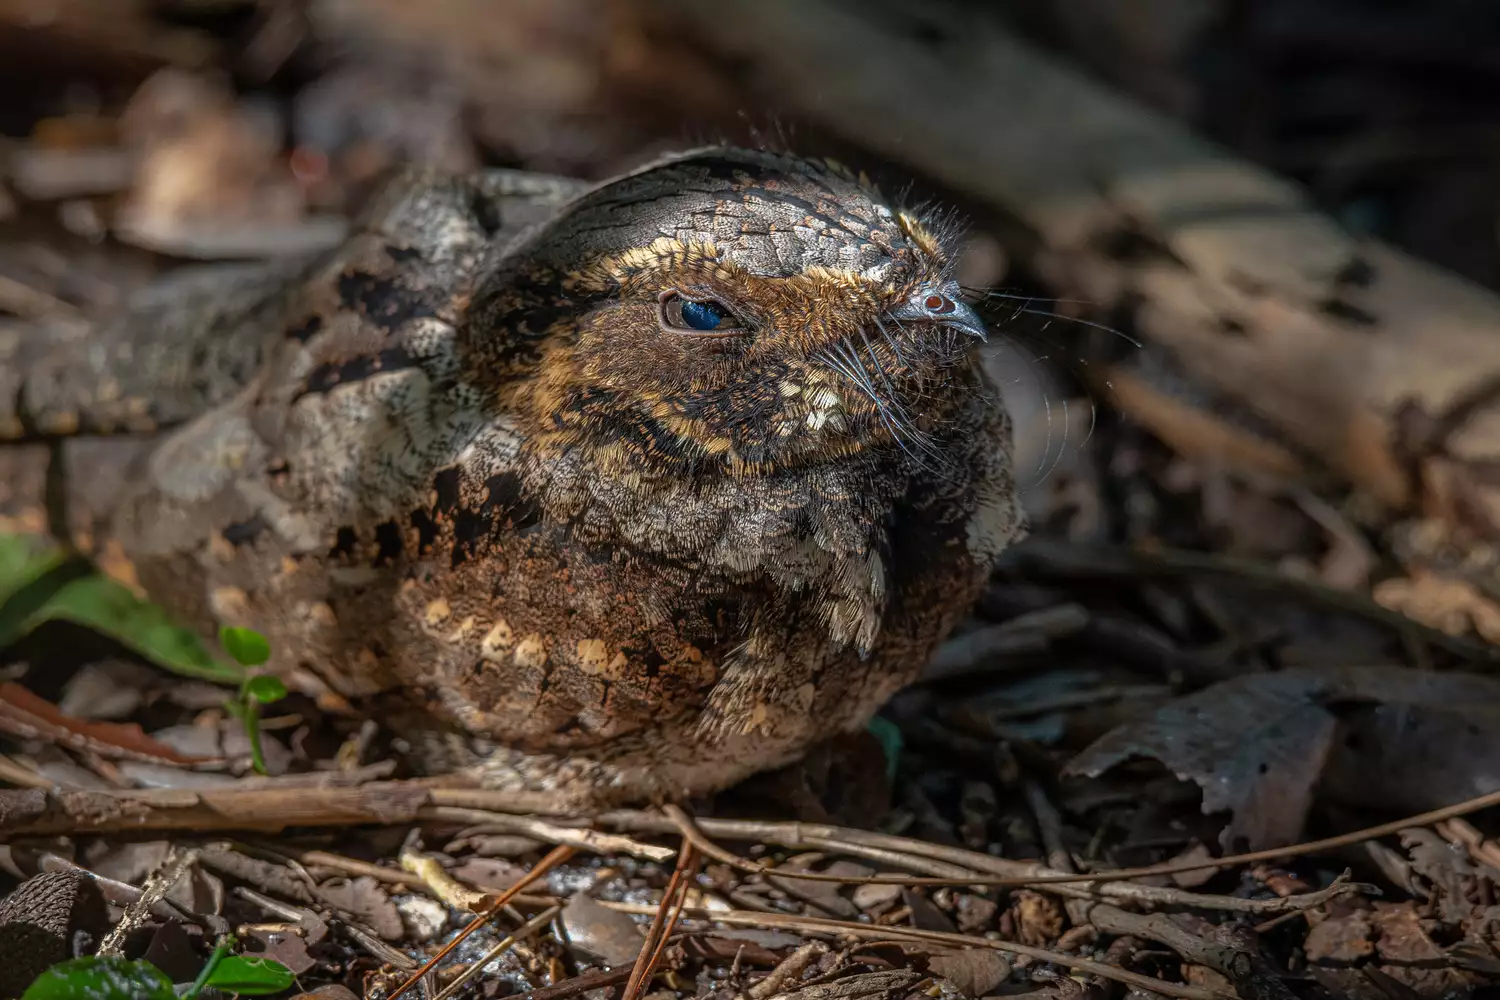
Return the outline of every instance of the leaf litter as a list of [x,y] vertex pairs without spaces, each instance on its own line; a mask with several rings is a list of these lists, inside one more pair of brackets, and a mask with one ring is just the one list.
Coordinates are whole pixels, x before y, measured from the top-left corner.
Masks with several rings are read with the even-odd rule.
[[[1162,441],[1106,414],[1084,444],[1046,432],[1049,474],[1025,497],[1042,543],[1014,553],[925,680],[895,699],[873,732],[833,741],[801,764],[693,806],[704,836],[743,865],[711,855],[676,883],[684,914],[664,936],[653,990],[678,997],[1102,996],[1117,988],[1203,1000],[1229,994],[1380,997],[1471,995],[1495,980],[1500,944],[1500,845],[1493,811],[1444,819],[1306,855],[1093,883],[1048,880],[1172,862],[1203,864],[1239,848],[1274,850],[1492,792],[1499,786],[1493,642],[1494,597],[1447,533],[1388,552],[1350,498],[1227,473],[1193,440]],[[479,899],[513,887],[582,816],[529,824],[492,803],[449,818],[397,760],[398,733],[361,724],[309,690],[253,692],[242,682],[259,655],[252,637],[228,638],[221,653],[108,576],[76,575],[61,551],[12,534],[0,539],[0,643],[27,654],[8,663],[0,704],[0,828],[24,830],[42,798],[93,791],[68,832],[5,837],[2,891],[71,862],[100,875],[114,920],[131,911],[126,962],[151,952],[184,988],[232,928],[239,942],[216,966],[241,987],[262,955],[299,977],[283,994],[387,996],[474,917],[433,870]],[[35,120],[4,168],[4,199],[28,240],[0,247],[0,311],[60,319],[113,302],[184,260],[299,253],[337,238],[379,170],[409,158],[467,168],[494,152],[529,167],[600,173],[679,127],[675,105],[619,107],[621,94],[649,92],[649,54],[675,51],[628,16],[558,35],[558,20],[588,5],[506,2],[520,49],[487,12],[457,32],[424,10],[372,0],[295,12],[290,4],[194,4],[120,5],[117,38],[89,30],[88,1],[68,0],[54,22],[91,39],[98,68],[127,81],[123,94]],[[660,813],[624,812],[597,829],[658,851],[583,851],[519,893],[433,973],[437,990],[513,936],[466,995],[566,998],[620,988],[670,885],[685,831]],[[209,802],[214,789],[262,796],[245,830],[205,830],[167,816],[170,802]],[[64,676],[48,658],[73,626],[109,636],[126,671],[97,659]],[[365,788],[378,808],[245,841],[285,810],[311,816],[348,787]],[[136,965],[106,971],[145,996],[162,984]],[[431,867],[423,877],[397,863],[415,829]],[[444,80],[445,53],[489,45],[506,58],[451,61],[458,71]],[[241,12],[245,33],[214,22],[213,7]],[[164,826],[137,844],[125,832],[144,817]],[[368,95],[379,91],[406,111],[381,115]],[[144,682],[143,669],[211,683]],[[123,801],[123,819],[97,828],[89,822]],[[159,884],[171,857],[189,859],[165,890]],[[256,725],[227,708],[236,686]],[[140,696],[105,698],[112,676]],[[637,72],[632,87],[586,83]],[[282,105],[254,80],[294,91]],[[985,281],[1009,280],[1000,258]],[[662,61],[702,75],[689,58]]]

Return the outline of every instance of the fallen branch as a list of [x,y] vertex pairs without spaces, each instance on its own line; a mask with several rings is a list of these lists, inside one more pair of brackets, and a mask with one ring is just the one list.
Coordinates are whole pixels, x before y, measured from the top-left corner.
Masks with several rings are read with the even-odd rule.
[[[536,817],[445,805],[446,790],[432,788],[429,782],[372,782],[356,787],[234,787],[206,789],[55,790],[31,789],[0,791],[0,837],[133,831],[189,830],[207,832],[237,830],[279,831],[291,827],[340,827],[366,824],[397,825],[426,821],[480,823],[507,829],[548,843],[563,844],[591,852],[627,854],[661,862],[672,857],[676,851],[581,827],[559,825]],[[498,799],[509,809],[524,809],[529,804],[506,793]]]
[[[658,861],[673,857],[675,849],[642,843],[589,828],[500,812],[513,806],[510,793],[433,787],[426,782],[383,782],[350,789],[265,789],[49,791],[30,789],[0,791],[0,837],[152,830],[279,830],[296,826],[395,825],[430,820],[483,822],[558,838],[552,842],[603,853],[623,853]],[[944,866],[939,875],[850,877],[778,871],[781,877],[852,884],[969,885],[1043,888],[1061,892],[1071,883],[1081,895],[1221,909],[1229,898],[1127,883],[1123,880],[1214,869],[1319,853],[1500,806],[1500,790],[1433,811],[1320,840],[1220,858],[1078,874],[1063,873],[1034,862],[1020,862],[919,840],[823,824],[719,819],[697,819],[694,824],[705,834],[728,839],[773,843],[797,849],[836,850],[915,870]],[[618,809],[592,817],[593,823],[629,833],[682,834],[680,822],[660,812]],[[1281,900],[1241,900],[1229,908],[1269,914]],[[744,859],[748,870],[760,869]]]

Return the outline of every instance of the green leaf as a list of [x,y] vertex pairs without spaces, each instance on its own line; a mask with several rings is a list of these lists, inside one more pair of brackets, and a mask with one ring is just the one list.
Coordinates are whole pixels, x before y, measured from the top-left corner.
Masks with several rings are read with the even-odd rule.
[[293,985],[295,978],[290,969],[275,960],[258,956],[226,956],[218,963],[206,981],[206,986],[217,990],[245,995],[264,995],[282,992]]
[[66,583],[23,622],[20,632],[24,635],[47,621],[62,620],[85,626],[110,637],[174,673],[226,683],[238,683],[244,675],[242,670],[215,657],[195,633],[174,623],[160,607],[138,598],[121,583],[101,575],[92,575]]
[[271,652],[268,640],[257,631],[248,628],[227,626],[220,629],[220,641],[230,656],[245,667],[259,666],[268,660]]
[[87,572],[87,567],[74,565],[61,548],[39,535],[0,535],[0,649],[9,646],[25,635],[27,619],[67,582]]
[[4,603],[17,593],[63,563],[66,557],[61,549],[39,536],[15,534],[0,535],[0,605]]
[[145,961],[128,961],[122,958],[105,958],[89,956],[65,961],[42,973],[24,992],[21,1000],[176,1000],[172,981],[156,967]]
[[269,704],[286,697],[288,693],[286,686],[280,678],[273,675],[258,675],[247,679],[244,689],[247,695],[263,704]]

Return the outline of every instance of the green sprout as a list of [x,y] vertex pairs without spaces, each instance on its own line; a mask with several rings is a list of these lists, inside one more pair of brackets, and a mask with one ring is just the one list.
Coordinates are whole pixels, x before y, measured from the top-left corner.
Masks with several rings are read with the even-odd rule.
[[[257,774],[267,775],[259,726],[261,706],[279,701],[287,696],[288,691],[281,679],[271,674],[247,674],[241,683],[236,698],[227,704],[229,710],[243,721],[251,749],[252,765]],[[248,628],[227,626],[220,629],[219,638],[224,649],[240,666],[249,670],[263,665],[269,660],[271,653],[269,641],[260,633]]]

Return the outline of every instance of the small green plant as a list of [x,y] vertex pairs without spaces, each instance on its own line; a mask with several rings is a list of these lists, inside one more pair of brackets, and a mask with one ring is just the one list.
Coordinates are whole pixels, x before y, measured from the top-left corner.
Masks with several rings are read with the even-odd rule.
[[226,707],[244,723],[251,748],[252,765],[257,773],[267,774],[259,726],[261,707],[286,697],[287,689],[278,677],[250,672],[268,661],[271,650],[267,638],[251,628],[222,627],[219,636],[224,656],[211,651],[195,632],[177,625],[161,607],[141,599],[116,580],[106,577],[42,538],[26,535],[0,535],[0,649],[9,646],[48,621],[69,621],[102,633],[175,674],[237,685],[237,693]]
[[90,957],[74,959],[58,964],[40,975],[23,993],[22,1000],[176,1000],[174,986],[170,979],[155,966],[143,960],[128,961],[123,958]]
[[0,535],[0,649],[9,646],[48,621],[68,621],[104,634],[175,674],[235,685],[244,678],[244,669],[213,654],[197,634],[176,624],[162,608],[139,598],[120,582],[95,572],[92,567],[43,539],[27,535]]
[[221,937],[197,978],[181,992],[161,970],[145,960],[129,960],[119,957],[83,957],[60,963],[40,975],[25,991],[20,1000],[195,1000],[206,989],[246,996],[259,996],[280,993],[294,985],[295,978],[290,969],[275,960],[260,956],[231,955],[237,939],[227,935]]
[[[269,674],[249,674],[241,682],[237,697],[227,705],[230,710],[243,721],[251,747],[252,765],[256,772],[263,775],[267,773],[262,747],[259,724],[261,707],[285,698],[288,692],[281,679]],[[261,666],[269,660],[271,651],[268,640],[256,630],[239,627],[223,627],[220,631],[220,643],[228,654],[242,667],[248,670]]]

